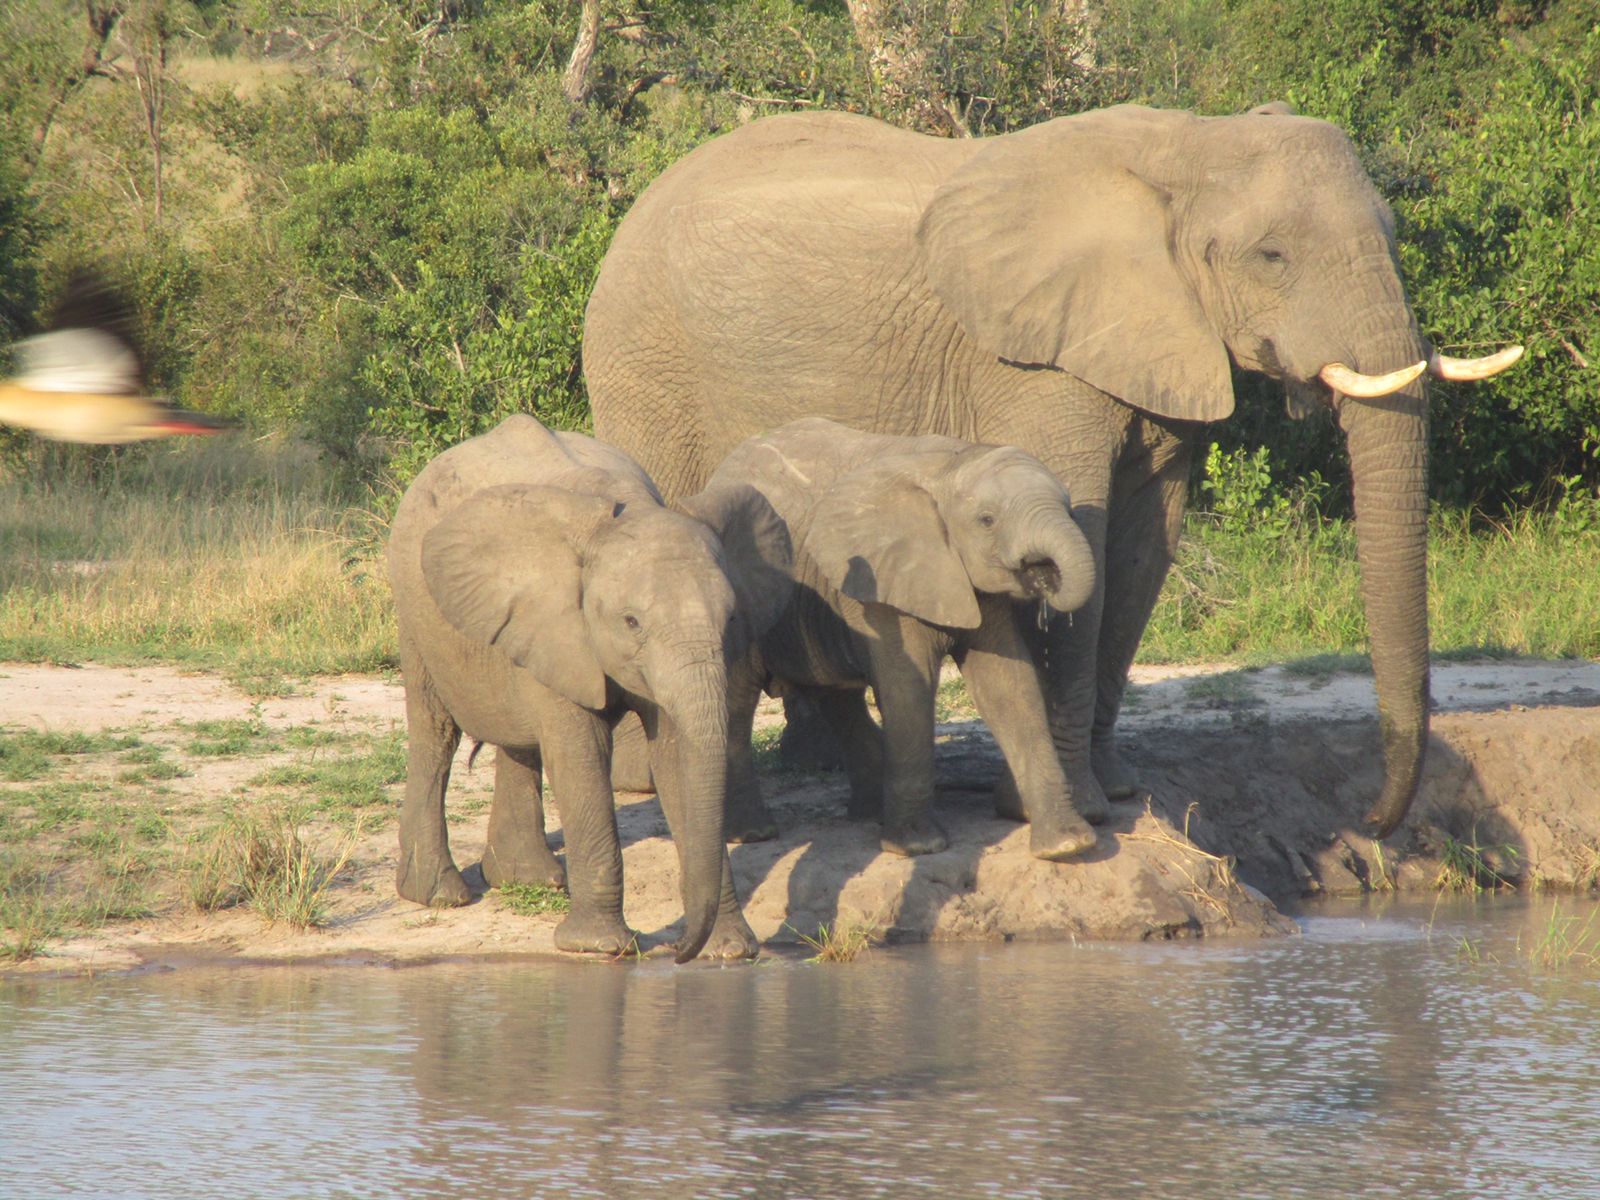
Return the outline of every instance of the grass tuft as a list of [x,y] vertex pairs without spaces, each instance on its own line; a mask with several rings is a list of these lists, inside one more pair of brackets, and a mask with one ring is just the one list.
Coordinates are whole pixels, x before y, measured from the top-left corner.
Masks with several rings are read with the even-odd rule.
[[814,954],[806,961],[813,962],[844,963],[853,961],[863,953],[882,941],[882,934],[875,926],[861,921],[837,922],[819,924],[814,935],[808,935],[786,925]]
[[565,890],[546,885],[509,883],[495,889],[505,905],[513,912],[522,916],[530,916],[570,912],[570,898]]
[[1492,860],[1499,859],[1514,862],[1518,856],[1516,848],[1509,845],[1480,845],[1475,830],[1468,841],[1461,841],[1445,833],[1440,850],[1440,864],[1433,886],[1444,892],[1475,894],[1482,891],[1508,889],[1514,886],[1514,882],[1498,869]]
[[1553,970],[1567,970],[1578,969],[1592,971],[1600,968],[1600,931],[1595,928],[1600,909],[1591,911],[1587,919],[1561,912],[1559,904],[1553,904],[1546,925],[1525,947],[1519,937],[1518,950],[1534,965]]
[[244,904],[269,921],[306,929],[324,923],[327,891],[349,863],[360,830],[345,835],[331,855],[319,852],[302,834],[303,815],[297,807],[279,806],[240,815],[196,840],[186,878],[186,889],[192,905],[204,913]]

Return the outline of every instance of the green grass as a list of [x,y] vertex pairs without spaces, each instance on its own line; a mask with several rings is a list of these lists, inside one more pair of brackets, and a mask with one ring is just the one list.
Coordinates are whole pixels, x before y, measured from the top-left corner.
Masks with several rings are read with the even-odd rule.
[[[1307,659],[1306,673],[1316,677],[1335,664],[1361,669],[1367,626],[1360,597],[1354,525],[1338,522],[1297,528],[1278,538],[1224,531],[1191,514],[1177,560],[1140,648],[1140,660],[1149,663],[1224,661],[1247,665]],[[1552,518],[1527,512],[1504,522],[1474,524],[1465,513],[1436,512],[1431,522],[1429,571],[1431,642],[1435,655],[1446,658],[1515,654],[1542,657],[1600,658],[1600,543],[1600,533],[1564,531]]]
[[496,892],[508,908],[516,914],[526,916],[569,912],[570,908],[570,898],[564,890],[544,885],[511,883],[497,888]]
[[[389,804],[385,789],[404,777],[404,734],[339,733],[310,725],[274,732],[256,714],[245,720],[176,724],[146,738],[120,734],[5,735],[8,762],[33,764],[22,781],[0,781],[0,961],[15,961],[47,952],[51,941],[113,921],[168,910],[181,899],[204,911],[244,904],[270,921],[305,928],[325,918],[326,899],[376,806]],[[190,764],[287,752],[292,758],[251,783],[251,797],[178,794],[167,782],[188,774]],[[73,756],[72,777],[49,776],[68,754]]]
[[271,748],[271,736],[260,716],[258,705],[249,718],[207,720],[184,724],[191,738],[185,749],[187,753],[199,757],[230,757],[262,752]]
[[1525,942],[1519,937],[1518,949],[1533,965],[1552,970],[1579,969],[1592,972],[1600,969],[1600,931],[1595,928],[1600,909],[1593,909],[1586,918],[1562,912],[1558,903],[1552,905],[1549,916],[1543,928]]
[[140,738],[103,732],[90,733],[77,731],[61,733],[48,731],[20,730],[16,731],[0,731],[0,779],[8,781],[23,781],[39,779],[60,765],[58,759],[102,753],[107,751],[132,749],[141,745]]
[[974,719],[978,716],[977,711],[966,686],[964,678],[957,675],[942,681],[935,695],[935,718],[940,723]]
[[365,505],[304,447],[231,434],[201,442],[131,448],[118,452],[52,447],[0,478],[0,660],[131,663],[156,661],[217,670],[267,693],[282,691],[285,677],[391,668],[396,654],[390,599],[378,556],[382,530]]
[[[406,742],[404,732],[398,730],[380,736],[360,735],[312,740],[313,754],[296,761],[271,768],[252,780],[252,785],[288,789],[319,810],[350,815],[357,810],[394,805],[388,787],[404,781],[406,768]],[[336,755],[326,753],[328,747],[342,743],[360,746],[355,753]]]

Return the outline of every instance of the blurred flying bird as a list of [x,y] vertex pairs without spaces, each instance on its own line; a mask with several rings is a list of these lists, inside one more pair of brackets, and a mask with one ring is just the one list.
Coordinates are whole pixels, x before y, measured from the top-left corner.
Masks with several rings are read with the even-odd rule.
[[205,414],[183,410],[148,392],[144,369],[127,334],[127,306],[97,277],[81,271],[74,276],[47,332],[19,341],[14,347],[16,374],[0,381],[0,422],[28,429],[41,436],[60,441],[104,444],[140,441],[179,434],[214,435],[232,424]]

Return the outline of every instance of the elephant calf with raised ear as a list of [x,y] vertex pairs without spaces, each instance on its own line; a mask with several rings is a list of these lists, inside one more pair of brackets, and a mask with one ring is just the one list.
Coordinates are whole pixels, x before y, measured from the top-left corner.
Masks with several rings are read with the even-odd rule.
[[[883,849],[908,856],[944,850],[948,838],[931,815],[935,706],[941,663],[952,654],[1016,781],[1037,858],[1064,861],[1092,848],[1096,834],[1075,809],[1053,744],[1041,682],[1017,622],[1017,600],[1031,601],[1045,611],[1072,612],[1095,590],[1093,559],[1061,483],[1033,457],[1016,448],[979,445],[941,436],[908,438],[858,432],[824,419],[806,419],[742,443],[712,472],[710,490],[747,483],[761,493],[787,523],[795,552],[796,592],[783,616],[760,640],[762,664],[778,688],[809,692],[840,738],[851,782],[851,815],[881,817]],[[753,696],[730,712],[734,746],[747,749]],[[881,734],[867,712],[863,693],[872,686],[882,718]],[[743,763],[736,766],[735,799],[748,795],[750,774]]]
[[752,673],[749,645],[787,601],[789,554],[786,533],[760,495],[747,488],[707,489],[692,515],[666,509],[646,474],[627,455],[580,435],[549,431],[531,417],[517,416],[437,457],[413,482],[395,513],[389,547],[389,569],[397,606],[409,739],[407,787],[400,828],[399,894],[424,905],[459,905],[471,896],[449,852],[444,803],[451,762],[462,733],[499,748],[483,873],[489,882],[562,882],[563,870],[546,845],[540,791],[546,769],[565,832],[571,911],[555,932],[558,948],[617,953],[633,941],[622,915],[622,864],[609,777],[612,727],[626,711],[638,712],[646,728],[660,799],[678,850],[685,919],[679,962],[701,952],[742,957],[757,950],[734,893],[724,842],[729,676]]

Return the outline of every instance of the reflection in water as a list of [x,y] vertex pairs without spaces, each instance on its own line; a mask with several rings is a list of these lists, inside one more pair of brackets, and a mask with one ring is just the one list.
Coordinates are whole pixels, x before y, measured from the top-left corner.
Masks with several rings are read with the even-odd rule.
[[[272,968],[0,985],[0,1196],[187,1196],[1040,1196],[1329,1197],[1382,1189],[1427,1196],[1567,1196],[1599,1179],[1600,982],[1535,974],[1516,957],[1514,937],[1537,913],[1517,902],[1430,914],[1311,920],[1301,940],[1234,946],[905,948],[844,967],[781,961],[734,968],[551,963],[450,965],[406,970]],[[1501,961],[1467,963],[1456,952],[1464,931]]]

